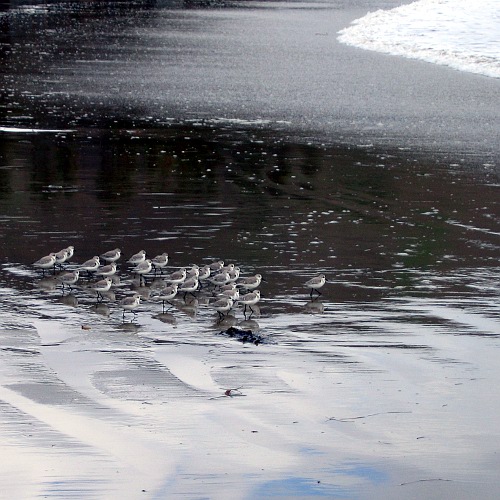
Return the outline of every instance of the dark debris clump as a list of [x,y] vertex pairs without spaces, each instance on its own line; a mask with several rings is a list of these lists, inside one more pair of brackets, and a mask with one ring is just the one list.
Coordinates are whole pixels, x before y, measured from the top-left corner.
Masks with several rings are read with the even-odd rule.
[[266,341],[261,335],[254,334],[251,330],[245,330],[235,327],[231,327],[226,330],[220,332],[221,335],[225,335],[235,339],[243,343],[253,343],[254,345],[258,345]]

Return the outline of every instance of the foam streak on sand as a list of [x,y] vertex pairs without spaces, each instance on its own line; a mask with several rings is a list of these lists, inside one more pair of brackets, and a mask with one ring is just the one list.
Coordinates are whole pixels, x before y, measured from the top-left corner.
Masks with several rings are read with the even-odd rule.
[[390,10],[380,10],[370,13],[362,18],[354,21],[353,25],[340,31],[339,41],[351,45],[362,48],[449,66],[458,70],[481,74],[489,77],[500,78],[500,40],[499,36],[500,18],[497,0],[477,0],[473,2],[469,0],[422,0]]

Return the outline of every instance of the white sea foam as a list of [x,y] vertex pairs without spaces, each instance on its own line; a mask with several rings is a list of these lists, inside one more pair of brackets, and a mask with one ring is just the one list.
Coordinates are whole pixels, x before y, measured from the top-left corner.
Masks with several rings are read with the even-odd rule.
[[420,0],[413,3],[389,10],[379,10],[353,22],[352,25],[340,31],[338,39],[343,43],[362,48],[449,66],[459,70],[476,73],[500,79],[500,12],[498,0]]

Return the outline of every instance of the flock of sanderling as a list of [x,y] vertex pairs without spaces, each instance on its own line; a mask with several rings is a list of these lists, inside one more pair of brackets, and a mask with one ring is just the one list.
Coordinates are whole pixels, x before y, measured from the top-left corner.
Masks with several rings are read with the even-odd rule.
[[[217,312],[220,321],[227,315],[237,303],[244,305],[243,313],[246,319],[247,309],[251,310],[250,317],[254,312],[253,307],[260,301],[261,295],[258,289],[263,278],[261,274],[240,278],[240,268],[231,263],[227,265],[221,260],[203,266],[193,265],[188,268],[184,267],[164,275],[169,260],[166,252],[151,259],[147,258],[145,250],[141,250],[126,261],[131,268],[130,272],[139,277],[139,286],[145,285],[145,276],[154,273],[155,278],[159,272],[160,279],[156,280],[155,295],[152,296],[153,300],[162,302],[162,312],[165,313],[165,303],[173,305],[170,301],[182,293],[185,301],[188,294],[194,296],[203,288],[211,287],[214,297],[207,305]],[[96,256],[78,265],[72,265],[73,270],[64,270],[63,266],[69,263],[74,254],[74,247],[70,246],[57,252],[52,252],[33,263],[34,267],[41,269],[44,275],[47,270],[53,270],[55,279],[64,290],[66,286],[70,290],[86,273],[89,278],[96,277],[101,279],[89,281],[86,287],[97,295],[97,302],[102,302],[106,293],[117,283],[118,261],[121,257],[121,250],[117,248]],[[139,292],[125,297],[119,302],[125,319],[125,313],[130,311],[135,315],[142,297]],[[327,282],[324,274],[309,279],[304,286],[310,289],[311,300],[314,294],[321,295],[320,289]],[[57,267],[61,270],[56,274]]]

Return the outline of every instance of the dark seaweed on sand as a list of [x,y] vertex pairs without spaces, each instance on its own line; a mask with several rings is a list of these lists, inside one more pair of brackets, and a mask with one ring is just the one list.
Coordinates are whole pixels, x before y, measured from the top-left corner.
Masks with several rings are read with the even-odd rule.
[[235,327],[231,327],[226,330],[220,332],[220,335],[225,335],[235,339],[243,343],[252,343],[258,345],[266,341],[261,335],[255,334],[250,330],[245,330]]

